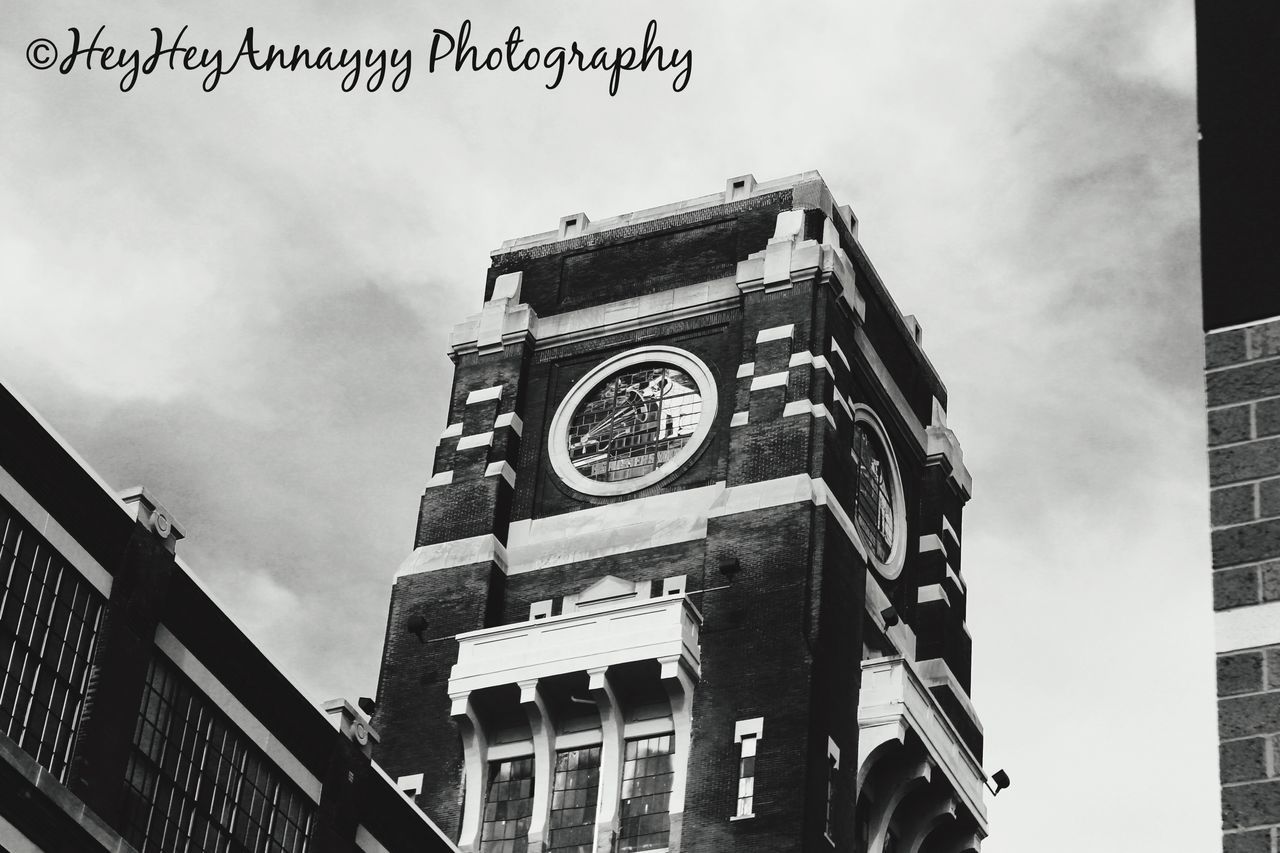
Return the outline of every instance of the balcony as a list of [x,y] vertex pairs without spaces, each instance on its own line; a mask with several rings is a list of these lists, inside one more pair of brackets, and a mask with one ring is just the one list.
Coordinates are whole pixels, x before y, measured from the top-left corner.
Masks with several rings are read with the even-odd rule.
[[875,813],[868,816],[872,828],[867,849],[872,853],[887,848],[886,840],[899,825],[920,835],[904,849],[919,849],[930,832],[947,836],[947,843],[938,844],[931,840],[927,850],[975,850],[988,831],[983,797],[985,776],[979,763],[914,670],[901,656],[863,660],[859,711],[859,792],[868,791],[868,803],[875,803]]
[[449,681],[449,694],[456,696],[506,684],[518,684],[565,673],[592,670],[635,661],[658,660],[665,670],[682,664],[696,679],[700,674],[699,647],[700,613],[684,595],[675,595],[631,601],[605,600],[578,604],[572,613],[459,634],[459,653]]

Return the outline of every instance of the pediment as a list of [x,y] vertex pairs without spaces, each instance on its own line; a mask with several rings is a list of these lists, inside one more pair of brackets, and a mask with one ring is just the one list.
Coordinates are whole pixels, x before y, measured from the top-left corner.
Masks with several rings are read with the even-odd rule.
[[576,603],[579,607],[625,598],[636,594],[636,583],[611,575],[606,575],[590,585],[578,595]]

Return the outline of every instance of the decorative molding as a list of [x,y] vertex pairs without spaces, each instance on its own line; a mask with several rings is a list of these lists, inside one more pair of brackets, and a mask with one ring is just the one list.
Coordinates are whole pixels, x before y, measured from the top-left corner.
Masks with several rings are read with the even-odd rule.
[[485,432],[461,437],[458,441],[456,448],[457,451],[461,451],[480,447],[491,446],[494,435],[493,431]]
[[454,470],[447,470],[449,471],[438,472],[431,477],[426,485],[426,488],[432,488],[451,484],[453,481]]
[[782,371],[780,372],[754,377],[749,388],[752,392],[773,387],[785,386],[789,379],[789,371]]
[[483,534],[478,536],[446,542],[424,545],[417,548],[404,560],[395,573],[395,579],[424,572],[488,562],[495,562],[505,573],[507,565],[506,548],[493,534]]
[[792,338],[794,335],[795,324],[786,324],[778,326],[762,329],[757,332],[756,339],[757,344],[763,343],[775,340],[788,339]]
[[1276,645],[1280,645],[1280,601],[1214,612],[1215,651],[1219,654]]
[[465,402],[466,405],[472,405],[491,400],[498,400],[502,397],[503,389],[503,385],[496,385],[485,388],[474,390],[469,393]]

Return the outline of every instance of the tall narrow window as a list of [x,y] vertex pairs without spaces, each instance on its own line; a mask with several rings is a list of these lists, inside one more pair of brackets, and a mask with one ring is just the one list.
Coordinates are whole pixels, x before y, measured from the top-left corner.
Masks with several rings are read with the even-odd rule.
[[886,560],[891,552],[894,539],[894,515],[888,462],[884,449],[870,427],[865,422],[856,422],[854,430],[854,444],[853,453],[856,465],[857,491],[855,507],[855,525],[862,538],[878,560]]
[[572,853],[591,853],[594,849],[595,822],[598,796],[601,746],[594,746],[580,749],[560,751],[556,756],[549,827],[548,851],[568,851]]
[[762,738],[763,730],[763,718],[758,717],[739,721],[735,725],[734,738],[739,747],[736,801],[735,815],[730,820],[737,820],[755,817],[755,798],[756,756],[759,742]]
[[619,841],[619,853],[666,848],[669,842],[670,828],[670,797],[674,776],[673,756],[675,739],[671,733],[653,737],[626,741],[621,798],[621,829]]
[[739,777],[738,783],[736,817],[742,818],[754,816],[754,809],[755,756],[758,738],[754,733],[743,737],[740,743]]
[[480,848],[481,853],[526,853],[528,841],[528,833],[531,821],[533,793],[533,757],[527,757],[511,760],[490,762],[487,794],[485,803]]

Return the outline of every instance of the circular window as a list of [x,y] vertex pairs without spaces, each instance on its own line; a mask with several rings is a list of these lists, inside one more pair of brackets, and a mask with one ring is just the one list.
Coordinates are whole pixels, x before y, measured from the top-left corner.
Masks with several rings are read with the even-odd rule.
[[550,454],[554,470],[570,487],[587,494],[605,496],[624,494],[650,486],[675,471],[688,461],[709,433],[716,411],[715,387],[705,363],[690,353],[668,347],[649,347],[612,358],[592,369],[574,385],[552,420]]
[[854,412],[853,455],[855,482],[854,526],[870,560],[882,576],[892,579],[901,572],[905,535],[905,506],[902,497],[900,475],[882,426],[872,411],[864,406],[856,406]]

